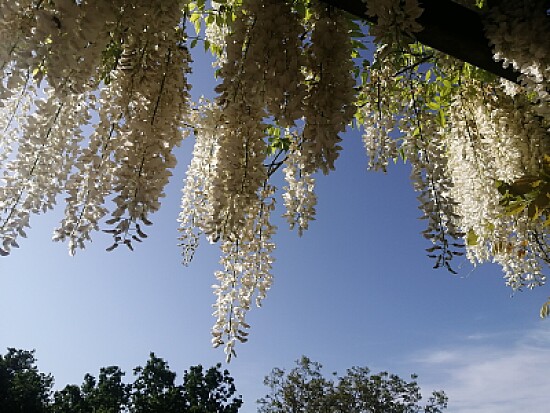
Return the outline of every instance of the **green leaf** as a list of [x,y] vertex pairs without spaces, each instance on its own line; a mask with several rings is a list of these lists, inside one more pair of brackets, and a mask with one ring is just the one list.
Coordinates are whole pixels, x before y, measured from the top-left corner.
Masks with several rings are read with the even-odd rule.
[[431,69],[428,69],[425,74],[425,81],[430,81],[432,74],[432,73]]
[[515,201],[517,202],[509,203],[511,204],[507,207],[506,214],[511,216],[520,214],[520,213],[524,211],[526,207],[526,204],[520,201]]
[[432,101],[427,103],[428,108],[434,110],[439,111],[441,106],[440,105],[438,102]]
[[444,111],[440,109],[438,112],[438,122],[441,127],[445,127],[446,123],[446,119]]
[[478,237],[476,233],[471,229],[470,229],[467,234],[466,241],[467,245],[470,246],[476,246],[478,243]]
[[297,2],[296,4],[295,2],[294,8],[296,12],[301,19],[304,19],[306,16],[306,7],[304,3],[302,2]]

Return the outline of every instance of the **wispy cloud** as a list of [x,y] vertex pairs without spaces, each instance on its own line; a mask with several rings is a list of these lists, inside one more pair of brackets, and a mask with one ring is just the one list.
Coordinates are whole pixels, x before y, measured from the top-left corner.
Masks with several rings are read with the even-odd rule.
[[432,350],[419,355],[415,359],[416,371],[420,373],[421,384],[424,389],[444,389],[450,398],[449,413],[550,413],[550,326],[548,322],[542,322],[539,328],[518,334],[491,336],[470,336],[449,346]]

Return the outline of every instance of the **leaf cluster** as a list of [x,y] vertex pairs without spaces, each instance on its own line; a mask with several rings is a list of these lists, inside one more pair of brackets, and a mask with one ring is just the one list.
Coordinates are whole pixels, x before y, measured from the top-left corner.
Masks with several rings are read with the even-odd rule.
[[550,225],[549,217],[550,209],[550,155],[545,155],[542,161],[542,167],[539,175],[526,175],[519,178],[511,183],[497,182],[497,187],[502,197],[500,202],[508,215],[515,216],[525,213],[530,220],[535,220],[542,219],[545,226]]
[[[133,242],[142,242],[148,236],[142,229],[139,223],[134,220],[126,218],[116,217],[106,221],[106,224],[111,225],[118,224],[114,228],[102,231],[112,235],[114,242],[111,246],[106,249],[108,251],[112,251],[120,245],[124,245],[132,251],[134,250],[133,246]],[[144,225],[149,226],[153,224],[143,215],[141,219]]]

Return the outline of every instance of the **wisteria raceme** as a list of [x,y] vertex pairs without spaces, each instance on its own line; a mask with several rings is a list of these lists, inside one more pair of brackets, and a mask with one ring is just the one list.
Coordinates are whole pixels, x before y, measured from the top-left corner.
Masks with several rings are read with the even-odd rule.
[[117,18],[117,2],[119,9],[122,3],[117,1],[98,1],[92,2],[84,1],[78,4],[71,0],[58,0],[54,2],[7,2],[11,5],[2,5],[3,20],[0,29],[6,42],[0,53],[0,60],[3,70],[10,61],[12,65],[9,76],[16,76],[19,71],[31,70],[35,79],[39,82],[47,72],[48,84],[56,88],[62,87],[65,92],[79,93],[84,91],[90,81],[100,82],[97,73],[101,63],[102,54],[109,40],[109,33],[115,27]]
[[[427,110],[425,100],[429,98],[419,90],[420,79],[418,73],[402,71],[403,66],[416,67],[415,63],[402,58],[398,59],[388,55],[389,45],[385,44],[379,46],[369,72],[369,76],[362,88],[360,98],[361,103],[357,117],[364,126],[363,139],[369,159],[369,168],[386,171],[390,160],[402,157],[408,160],[412,166],[411,177],[414,189],[419,193],[418,198],[422,214],[421,219],[427,220],[427,227],[422,233],[433,245],[427,249],[430,257],[434,258],[436,267],[447,267],[451,272],[450,262],[454,255],[460,255],[462,234],[455,210],[455,202],[450,193],[452,182],[448,172],[446,148],[441,137],[442,129],[438,124],[436,114],[433,110]],[[403,46],[403,54],[412,54],[407,46]]]
[[27,59],[31,58],[30,53],[26,52],[28,43],[32,42],[32,32],[36,24],[36,17],[34,11],[36,3],[32,0],[24,0],[16,2],[7,0],[0,1],[0,11],[1,15],[0,26],[0,31],[3,41],[0,50],[0,66],[3,70],[8,62],[19,59],[23,64],[28,63]]
[[0,66],[4,79],[6,75],[5,68],[14,58],[17,51],[22,49],[22,46],[26,41],[34,24],[33,19],[32,8],[34,2],[31,0],[16,2],[8,0],[2,0],[0,3],[0,36],[2,43],[0,46]]
[[275,245],[271,240],[276,228],[270,223],[270,216],[275,206],[273,196],[275,187],[267,185],[259,190],[259,201],[246,210],[247,218],[238,240],[234,242],[226,241],[221,244],[222,256],[221,263],[224,269],[215,273],[218,283],[213,286],[217,299],[214,305],[214,315],[217,319],[213,329],[213,337],[212,342],[215,347],[225,344],[225,351],[229,360],[236,354],[234,349],[236,341],[247,342],[249,324],[246,321],[245,316],[254,301],[259,307],[272,283],[271,271],[273,260],[271,255]]
[[[94,130],[89,139],[88,146],[83,148],[75,161],[76,171],[70,174],[65,187],[67,195],[66,199],[65,214],[58,228],[54,232],[53,241],[67,241],[70,254],[74,255],[77,249],[85,249],[85,242],[91,240],[91,232],[99,230],[99,222],[108,212],[105,203],[106,196],[111,195],[116,165],[111,156],[115,146],[119,143],[117,139],[117,129],[120,116],[114,115],[120,108],[115,105],[114,110],[108,107],[111,103],[111,96],[105,88],[100,93],[99,103],[95,101],[94,96],[90,96],[90,103],[94,102],[96,106],[101,105],[100,119],[94,126]],[[109,114],[115,117],[111,120]]]
[[4,115],[0,125],[3,135],[2,152],[7,153],[11,141],[9,137],[16,128],[11,125],[17,114],[22,112],[21,102],[25,100],[29,103],[29,98],[34,95],[29,89],[33,87],[32,80],[33,75],[32,70],[34,59],[32,51],[33,39],[32,32],[35,26],[35,17],[33,11],[33,1],[27,1],[15,2],[11,1],[1,1],[0,6],[0,37],[2,41],[0,45],[0,71],[2,78],[0,85],[0,106]]
[[224,127],[218,129],[219,148],[215,160],[215,177],[208,195],[213,214],[205,227],[205,233],[214,239],[236,240],[240,229],[245,223],[245,212],[249,206],[257,202],[257,191],[267,177],[263,164],[266,154],[265,132],[263,103],[261,97],[263,83],[257,81],[259,75],[260,81],[264,73],[258,74],[257,62],[248,56],[249,51],[254,51],[254,45],[267,39],[259,37],[266,34],[253,31],[255,16],[249,12],[246,1],[240,9],[228,35],[226,51],[227,59],[219,71],[223,81],[216,89],[219,94],[217,101],[221,108],[221,119]]
[[377,43],[398,44],[403,40],[404,35],[411,37],[413,33],[421,30],[421,25],[415,20],[421,15],[423,10],[419,5],[418,0],[387,0],[371,1],[363,0],[367,5],[367,15],[372,18],[376,18],[377,24],[371,27],[368,34],[374,37]]
[[[229,30],[227,25],[217,23],[215,18],[211,23],[206,25],[205,32],[205,40],[208,44],[210,48],[216,56],[216,60],[213,64],[214,68],[220,66],[226,59],[225,52],[226,40]],[[228,5],[234,6],[233,2],[229,2],[229,4],[225,1],[223,3],[212,0],[211,3],[211,12],[215,15],[222,15],[223,11]]]
[[511,66],[521,73],[520,80],[525,87],[536,94],[539,102],[537,106],[539,115],[550,121],[550,49],[549,42],[540,40],[547,38],[550,31],[550,20],[548,16],[548,2],[544,0],[531,1],[521,0],[508,1],[498,2],[496,7],[491,8],[485,26],[487,36],[493,45],[494,57],[495,61],[501,61],[504,67]]
[[[175,159],[170,150],[183,138],[180,128],[185,111],[188,86],[185,80],[189,59],[188,52],[179,42],[183,41],[183,33],[177,33],[179,2],[163,3],[164,10],[163,19],[158,18],[158,5],[153,4],[146,9],[130,9],[121,14],[120,19],[134,21],[134,31],[125,32],[127,37],[123,52],[119,61],[120,67],[110,74],[111,79],[109,85],[101,90],[95,106],[99,119],[90,138],[88,147],[76,161],[77,172],[71,175],[66,188],[68,195],[65,217],[54,235],[54,240],[69,240],[69,252],[74,255],[76,248],[84,248],[84,241],[90,240],[90,232],[98,229],[98,222],[109,212],[104,206],[106,196],[114,192],[118,192],[115,202],[117,207],[108,223],[117,226],[106,231],[112,233],[115,241],[111,249],[123,243],[132,249],[132,241],[139,241],[146,236],[139,223],[149,225],[148,215],[158,209],[162,191],[170,174],[167,169],[175,166]],[[151,31],[152,24],[159,30]]]
[[208,200],[208,196],[214,176],[214,168],[217,150],[219,146],[217,140],[218,134],[216,129],[222,127],[220,109],[212,104],[204,103],[195,123],[195,143],[191,162],[186,173],[181,204],[181,210],[178,220],[180,224],[179,230],[181,234],[179,238],[181,242],[183,261],[184,265],[189,265],[199,244],[199,239],[208,220],[212,213]]
[[339,143],[341,139],[339,135],[351,121],[355,112],[355,107],[353,103],[355,99],[355,80],[353,76],[354,65],[351,59],[352,49],[350,30],[347,20],[340,11],[327,8],[317,3],[312,3],[313,12],[310,42],[306,49],[308,77],[307,81],[308,87],[307,96],[304,103],[304,111],[305,125],[302,132],[302,141],[301,151],[305,172],[310,173],[319,170],[326,174],[333,169],[340,149]]
[[3,185],[0,189],[0,236],[3,247],[0,253],[8,254],[12,246],[17,246],[17,236],[26,236],[24,228],[29,226],[30,213],[43,213],[55,205],[57,196],[64,188],[68,174],[79,151],[79,144],[82,139],[80,126],[86,122],[85,111],[80,111],[80,106],[85,104],[86,97],[75,95],[62,99],[56,98],[53,89],[48,89],[44,98],[35,101],[36,109],[23,125],[23,132],[18,143],[18,150],[14,159],[8,162],[2,176]]
[[[390,45],[381,45],[376,55],[367,80],[360,95],[359,119],[364,123],[364,139],[372,168],[385,170],[389,159],[402,154],[413,166],[412,178],[428,227],[423,233],[435,244],[428,251],[436,260],[436,266],[447,266],[452,255],[460,255],[463,244],[467,246],[468,258],[475,263],[493,259],[502,266],[508,283],[512,288],[533,287],[545,282],[541,270],[541,260],[548,260],[548,255],[543,242],[534,242],[535,237],[544,238],[547,231],[539,222],[528,220],[526,216],[509,217],[500,204],[501,195],[497,189],[497,182],[511,183],[525,175],[537,176],[541,170],[543,156],[548,150],[543,123],[531,106],[521,95],[511,99],[498,88],[483,91],[480,83],[474,85],[464,81],[453,85],[453,80],[436,80],[447,86],[438,89],[433,83],[420,92],[424,76],[422,69],[416,75],[414,70],[418,65],[413,58],[409,60],[393,57],[385,51]],[[448,71],[446,77],[452,78],[464,65],[459,65],[451,59],[417,50],[408,50],[408,46],[400,45],[401,49],[421,62],[428,56],[436,56],[438,70]],[[451,118],[449,122],[436,118],[441,115],[448,99],[451,106]],[[432,91],[444,90],[452,95],[444,97]],[[516,87],[513,94],[517,95],[521,91]],[[502,88],[511,89],[505,83]],[[403,66],[411,68],[402,71]]]
[[299,20],[297,13],[293,12],[289,4],[276,0],[248,1],[251,13],[255,16],[253,26],[250,32],[251,39],[246,52],[246,59],[256,63],[259,67],[255,72],[257,81],[247,74],[247,82],[256,81],[261,82],[260,96],[270,116],[273,116],[276,123],[283,128],[294,126],[296,120],[303,116],[303,101],[306,95],[306,91],[302,69],[304,62],[300,37],[303,33],[304,29]]
[[[362,138],[368,158],[370,169],[386,171],[390,161],[398,156],[396,140],[389,133],[396,128],[396,120],[404,110],[404,100],[395,95],[400,92],[401,82],[394,77],[395,67],[388,63],[379,65],[381,67],[371,67],[367,81],[362,87],[361,96],[363,101],[358,110],[363,130]],[[373,61],[383,60],[386,47],[385,43],[376,50]]]
[[124,243],[131,248],[132,241],[146,237],[139,223],[149,225],[149,215],[158,210],[170,173],[169,169],[175,167],[176,161],[172,149],[182,141],[183,135],[181,129],[186,110],[189,87],[185,77],[190,59],[186,47],[179,43],[185,39],[176,29],[179,23],[178,11],[181,5],[179,1],[163,2],[149,4],[146,11],[138,11],[138,15],[147,17],[142,24],[145,29],[128,34],[129,40],[127,48],[123,50],[124,66],[114,72],[111,84],[112,99],[116,100],[124,117],[119,124],[117,132],[118,145],[114,148],[113,157],[117,167],[113,173],[113,191],[117,194],[114,199],[116,207],[108,223],[117,225],[111,230],[114,237],[114,246]]
[[[232,115],[225,123],[223,128],[218,129],[219,148],[216,152],[216,158],[213,163],[214,171],[214,176],[208,196],[213,213],[205,224],[205,232],[212,240],[223,239],[237,240],[241,228],[245,223],[246,219],[245,212],[249,205],[254,204],[257,200],[257,189],[267,177],[263,163],[266,151],[266,145],[263,139],[264,135],[264,128],[259,115],[242,116],[249,108],[242,106],[238,107],[232,107],[230,111],[224,111],[223,115]],[[250,113],[254,110],[250,107]]]
[[117,11],[123,4],[123,0],[111,1],[86,1],[78,4],[71,0],[55,0],[55,10],[44,9],[37,11],[37,25],[35,35],[40,33],[42,38],[47,39],[44,45],[39,50],[38,59],[42,59],[44,63],[40,70],[39,74],[48,73],[48,83],[55,88],[62,88],[61,92],[82,92],[91,81],[97,84],[100,80],[98,70],[101,66],[102,53],[106,48],[110,40],[109,33],[115,31],[120,15]]
[[287,185],[283,189],[286,191],[282,195],[286,211],[284,215],[291,229],[297,228],[300,237],[304,230],[308,230],[309,222],[315,219],[317,199],[315,192],[315,180],[311,175],[303,170],[304,166],[302,162],[303,158],[297,143],[295,140],[289,148],[289,153],[285,162],[284,172]]
[[[23,117],[19,116],[20,113],[27,113],[34,100],[37,96],[37,92],[31,78],[30,71],[27,71],[26,77],[22,79],[11,76],[9,85],[3,80],[0,84],[0,93],[4,96],[0,102],[0,106],[2,114],[0,118],[0,164],[3,164],[13,151],[14,145],[18,138],[18,130],[27,120]],[[8,93],[3,93],[5,89]],[[13,81],[17,78],[17,82]]]
[[462,238],[464,234],[460,225],[459,216],[456,211],[457,203],[453,195],[453,181],[448,166],[448,156],[442,129],[437,123],[436,114],[422,110],[422,106],[419,101],[420,97],[416,95],[413,86],[411,93],[409,116],[401,116],[399,122],[401,131],[406,136],[402,145],[402,150],[412,167],[411,178],[414,188],[419,194],[417,198],[420,204],[419,208],[423,214],[420,218],[427,221],[427,227],[422,233],[433,245],[427,249],[428,256],[435,260],[434,268],[445,267],[452,272],[451,261],[455,256],[463,255],[462,248]]
[[525,286],[532,287],[543,282],[540,263],[535,254],[531,254],[525,243],[534,231],[545,232],[538,222],[527,222],[526,217],[511,217],[505,214],[499,202],[500,198],[497,188],[497,180],[510,182],[526,174],[535,174],[540,168],[543,155],[548,150],[544,129],[533,113],[523,110],[504,96],[498,99],[498,107],[493,106],[496,102],[490,97],[485,97],[474,91],[472,95],[457,97],[451,108],[451,129],[446,138],[449,156],[449,170],[454,184],[450,192],[457,201],[457,211],[460,216],[460,225],[467,237],[467,254],[472,262],[481,262],[493,259],[502,265],[509,284],[515,288]]

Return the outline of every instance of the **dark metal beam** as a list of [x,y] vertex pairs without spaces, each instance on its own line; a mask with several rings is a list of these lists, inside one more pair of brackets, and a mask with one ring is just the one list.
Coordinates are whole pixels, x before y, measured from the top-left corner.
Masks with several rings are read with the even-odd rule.
[[[485,36],[481,15],[474,11],[448,0],[420,0],[420,5],[424,10],[418,21],[424,28],[419,32],[414,34],[415,38],[421,43],[499,76],[517,83],[519,73],[510,68],[504,69],[500,63],[494,61],[489,42]],[[366,4],[361,0],[320,0],[325,3],[345,11],[365,20],[369,20],[366,15]]]

